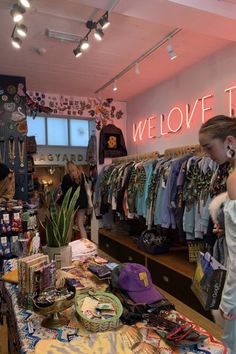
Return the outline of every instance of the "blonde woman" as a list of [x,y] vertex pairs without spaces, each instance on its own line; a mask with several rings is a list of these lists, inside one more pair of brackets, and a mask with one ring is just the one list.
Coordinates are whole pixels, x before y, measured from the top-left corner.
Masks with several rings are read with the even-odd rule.
[[67,174],[63,178],[61,186],[62,194],[58,201],[59,204],[61,204],[63,200],[65,195],[69,188],[72,188],[71,196],[80,185],[80,193],[76,204],[77,212],[75,218],[75,223],[78,226],[81,238],[87,238],[87,234],[84,225],[86,210],[88,207],[88,200],[87,193],[85,187],[85,182],[86,177],[81,168],[76,165],[73,161],[68,161],[66,166]]
[[199,132],[199,140],[202,147],[210,157],[220,165],[228,161],[230,162],[233,168],[232,171],[227,180],[227,193],[224,208],[224,213],[225,233],[227,249],[227,275],[220,305],[220,311],[224,321],[224,333],[222,339],[227,345],[229,349],[229,353],[236,354],[236,119],[228,117],[223,115],[219,115],[212,118],[202,125]]

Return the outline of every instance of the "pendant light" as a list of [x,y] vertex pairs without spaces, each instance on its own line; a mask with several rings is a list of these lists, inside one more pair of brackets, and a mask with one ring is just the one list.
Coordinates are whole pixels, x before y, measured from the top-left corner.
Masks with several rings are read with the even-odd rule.
[[94,32],[94,36],[96,40],[101,41],[104,35],[104,33],[101,28],[100,28],[96,29],[96,31]]
[[10,12],[11,16],[13,17],[13,21],[16,22],[18,22],[22,20],[23,19],[23,15],[25,11],[25,9],[21,6],[17,4],[14,4]]
[[108,12],[107,12],[101,17],[102,18],[98,21],[102,28],[103,29],[107,28],[110,24],[108,17]]
[[31,5],[30,0],[19,0],[22,6],[24,6],[26,8],[30,8]]
[[12,37],[11,40],[11,42],[14,48],[19,49],[20,49],[22,44],[22,40],[20,38],[16,37]]
[[171,43],[169,41],[169,43],[166,48],[167,48],[167,50],[170,60],[174,60],[177,56],[175,52]]
[[87,50],[90,46],[89,41],[88,43],[88,38],[86,37],[81,41],[80,46],[80,47],[82,51]]
[[73,50],[73,51],[76,58],[80,57],[82,54],[82,52],[80,46],[76,48]]
[[112,89],[114,92],[118,90],[117,83],[117,82],[115,79],[112,86]]
[[24,24],[20,24],[16,26],[16,30],[18,34],[22,37],[26,37],[27,33],[27,28]]

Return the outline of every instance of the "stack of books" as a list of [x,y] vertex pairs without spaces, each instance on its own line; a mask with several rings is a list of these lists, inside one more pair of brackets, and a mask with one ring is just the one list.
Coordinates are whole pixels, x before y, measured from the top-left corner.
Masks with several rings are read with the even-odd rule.
[[19,305],[28,308],[32,308],[32,298],[37,294],[41,292],[45,289],[55,286],[55,282],[56,272],[55,262],[49,263],[48,255],[40,253],[18,259],[18,288],[19,286],[18,299]]

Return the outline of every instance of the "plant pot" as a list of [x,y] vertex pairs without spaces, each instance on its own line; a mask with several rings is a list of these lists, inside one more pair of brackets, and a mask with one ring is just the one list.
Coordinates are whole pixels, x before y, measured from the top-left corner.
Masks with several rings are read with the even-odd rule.
[[52,247],[46,246],[44,251],[49,257],[49,259],[50,261],[55,260],[56,262],[56,268],[59,269],[63,267],[66,267],[71,266],[72,262],[72,249],[70,245],[65,245],[67,246],[57,247]]

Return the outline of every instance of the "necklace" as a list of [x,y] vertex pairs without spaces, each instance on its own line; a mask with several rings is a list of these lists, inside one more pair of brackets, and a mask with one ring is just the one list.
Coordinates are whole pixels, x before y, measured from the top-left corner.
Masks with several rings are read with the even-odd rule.
[[8,142],[8,147],[9,151],[8,149],[9,160],[12,165],[14,165],[15,162],[14,161],[16,156],[15,155],[15,141],[13,136],[10,136]]
[[0,162],[3,162],[4,163],[5,158],[5,154],[6,146],[4,137],[2,137],[4,136],[0,137]]
[[20,167],[24,167],[24,147],[25,145],[24,138],[20,137],[18,139],[18,148],[20,163]]

